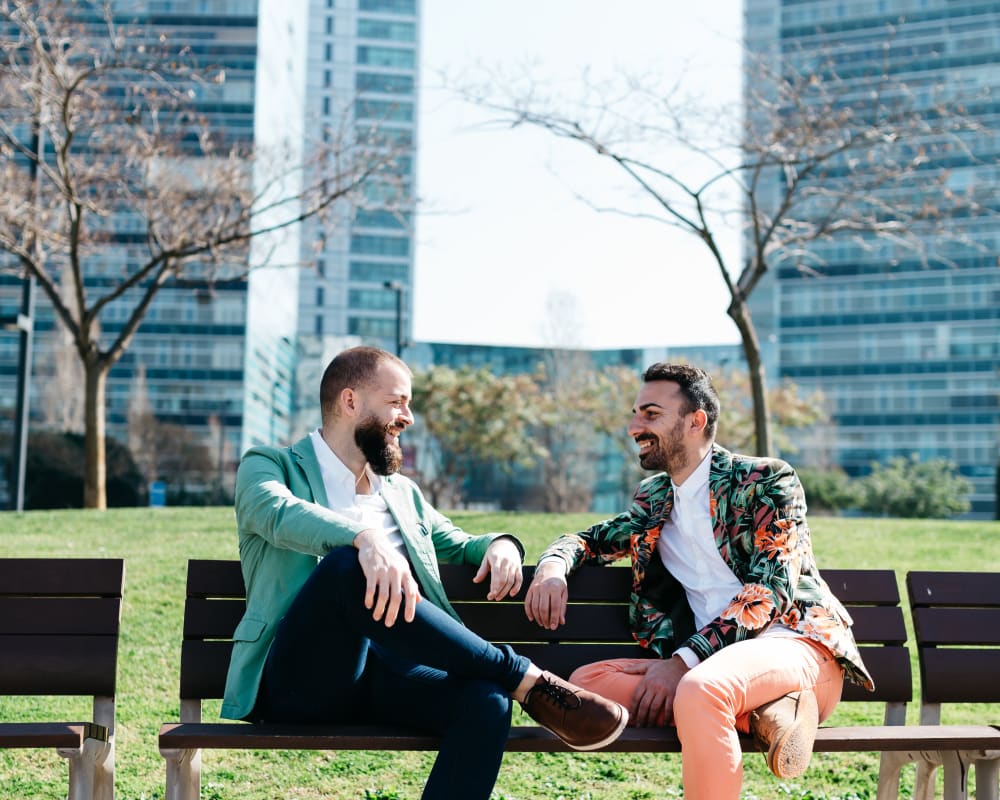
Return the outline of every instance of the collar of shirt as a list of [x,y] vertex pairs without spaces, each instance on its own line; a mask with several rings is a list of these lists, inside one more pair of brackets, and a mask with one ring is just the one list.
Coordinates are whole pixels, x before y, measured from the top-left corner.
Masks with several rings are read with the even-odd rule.
[[[334,510],[354,509],[357,505],[356,498],[357,478],[332,450],[322,437],[321,432],[318,428],[310,434],[320,468],[321,474],[328,497],[328,506]],[[365,468],[373,495],[379,493],[382,487],[381,477],[375,474],[366,463]]]
[[696,500],[700,497],[707,497],[708,485],[710,473],[712,450],[710,449],[691,475],[679,486],[670,479],[675,497],[679,496],[682,501]]

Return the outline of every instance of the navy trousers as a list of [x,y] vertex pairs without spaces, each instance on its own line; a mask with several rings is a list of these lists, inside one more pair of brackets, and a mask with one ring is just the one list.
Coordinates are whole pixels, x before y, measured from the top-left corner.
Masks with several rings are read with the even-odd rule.
[[442,744],[422,796],[424,800],[488,799],[496,781],[511,720],[512,703],[510,695],[523,678],[530,662],[506,646],[500,648],[480,638],[426,599],[417,603],[415,619],[407,624],[401,613],[391,629],[373,619],[371,610],[364,608],[365,579],[353,547],[340,547],[323,558],[279,624],[266,663],[252,719],[265,722],[354,723],[391,723],[442,735]]

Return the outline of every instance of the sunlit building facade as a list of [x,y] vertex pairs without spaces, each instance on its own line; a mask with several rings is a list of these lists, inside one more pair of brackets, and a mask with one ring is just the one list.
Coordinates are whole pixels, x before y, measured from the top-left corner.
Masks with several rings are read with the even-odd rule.
[[[392,181],[373,180],[358,201],[337,208],[333,221],[307,224],[302,244],[298,330],[300,336],[317,340],[327,337],[356,337],[392,351],[411,337],[414,246],[412,211],[417,130],[417,82],[419,63],[419,0],[312,0],[310,8],[307,115],[325,139],[352,134],[362,140],[376,136],[393,155]],[[314,349],[306,342],[304,353]]]
[[[872,463],[910,455],[953,462],[974,485],[970,516],[994,516],[1000,416],[1000,232],[989,215],[957,220],[967,241],[943,248],[947,259],[925,262],[900,247],[845,237],[811,245],[807,262],[820,265],[813,274],[789,267],[769,276],[756,290],[752,305],[770,376],[790,379],[807,391],[819,389],[828,397],[835,430],[819,444],[806,444],[796,457],[798,461],[840,465],[852,476],[867,474]],[[983,131],[963,137],[966,149],[954,148],[945,159],[933,155],[925,167],[928,204],[940,205],[939,193],[978,190],[992,199],[992,214],[998,210],[1000,135],[1000,7],[997,3],[956,0],[746,0],[745,35],[749,53],[778,61],[786,73],[808,64],[831,63],[843,79],[861,86],[885,69],[933,114],[933,104],[943,97],[962,100],[967,112],[982,123]]]
[[[184,426],[209,443],[214,457],[219,458],[218,475],[229,474],[239,451],[242,424],[246,309],[246,283],[237,282],[198,287],[166,285],[158,295],[124,357],[112,368],[107,385],[108,435],[126,442],[129,405],[134,397],[139,373],[144,373],[150,408],[161,422]],[[204,86],[193,102],[199,114],[209,123],[221,148],[253,143],[258,7],[256,0],[114,0],[111,5],[117,23],[139,29],[151,43],[165,41],[187,47],[194,63],[224,73],[226,80]],[[59,429],[66,414],[66,378],[57,375],[74,357],[45,297],[37,290],[31,394],[31,426],[34,431],[43,427]],[[141,262],[143,243],[124,213],[106,248],[86,271],[87,290],[97,294]],[[15,396],[18,336],[4,330],[0,334],[0,411],[8,427]],[[102,335],[107,341],[119,332],[137,298],[134,292],[111,304],[101,317]],[[21,282],[17,275],[0,275],[0,318],[15,314],[20,306]],[[86,20],[87,7],[80,3],[76,12]],[[9,457],[6,446],[0,458],[5,465]]]

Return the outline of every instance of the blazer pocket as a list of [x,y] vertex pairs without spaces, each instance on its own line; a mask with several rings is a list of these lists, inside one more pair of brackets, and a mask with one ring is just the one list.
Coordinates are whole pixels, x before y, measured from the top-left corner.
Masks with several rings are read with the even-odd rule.
[[255,617],[245,616],[239,623],[234,632],[232,637],[234,641],[251,642],[258,640],[267,626],[267,621]]

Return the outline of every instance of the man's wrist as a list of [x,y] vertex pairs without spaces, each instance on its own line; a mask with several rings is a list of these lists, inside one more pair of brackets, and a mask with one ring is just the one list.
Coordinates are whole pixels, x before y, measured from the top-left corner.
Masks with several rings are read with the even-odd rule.
[[558,555],[548,555],[541,558],[537,563],[535,567],[535,572],[547,572],[558,569],[558,573],[563,577],[567,576],[569,572],[569,566],[564,558]]
[[352,541],[352,544],[355,548],[360,550],[364,545],[371,542],[374,537],[379,532],[374,529],[369,528],[362,531],[357,534]]

